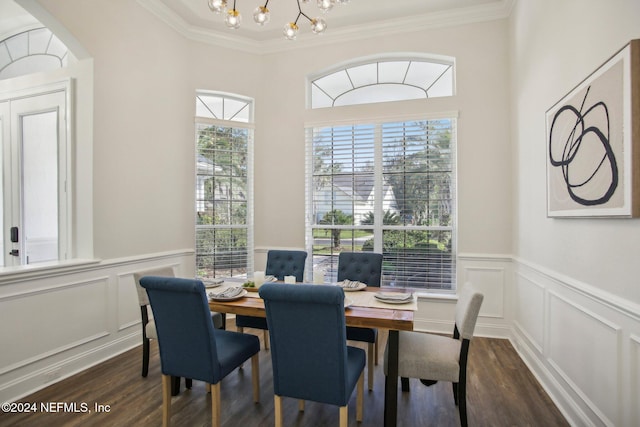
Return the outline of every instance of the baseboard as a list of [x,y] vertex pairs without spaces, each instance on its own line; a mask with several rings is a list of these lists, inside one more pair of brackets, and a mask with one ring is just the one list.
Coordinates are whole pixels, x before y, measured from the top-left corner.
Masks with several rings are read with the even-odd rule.
[[70,377],[96,365],[104,362],[118,355],[141,345],[140,333],[136,330],[103,344],[61,360],[38,370],[32,371],[5,384],[0,389],[0,401],[17,401],[24,397],[32,394],[66,378]]
[[510,342],[521,359],[556,406],[570,425],[593,426],[592,422],[588,422],[587,418],[567,393],[565,393],[560,385],[546,368],[535,349],[530,347],[525,339],[514,328]]

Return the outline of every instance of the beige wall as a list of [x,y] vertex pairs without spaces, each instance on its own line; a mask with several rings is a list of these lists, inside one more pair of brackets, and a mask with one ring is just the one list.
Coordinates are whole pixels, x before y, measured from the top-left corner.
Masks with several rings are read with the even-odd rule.
[[640,2],[616,0],[611,2],[567,0],[561,2],[546,0],[533,2],[518,2],[511,19],[512,60],[512,116],[517,182],[515,189],[515,232],[513,236],[515,255],[634,303],[640,303],[640,264],[638,260],[640,236],[640,219],[550,219],[546,217],[546,182],[545,111],[633,38],[640,38]]
[[[511,157],[509,145],[506,20],[399,35],[311,48],[300,45],[297,50],[262,56],[245,54],[186,40],[134,2],[121,0],[112,2],[41,0],[42,4],[68,28],[94,58],[95,67],[94,174],[95,255],[102,259],[160,251],[193,247],[193,143],[193,96],[196,89],[220,90],[252,97],[256,100],[256,154],[255,177],[256,247],[304,247],[304,123],[317,117],[305,117],[305,79],[308,74],[354,58],[400,51],[455,56],[457,63],[457,95],[453,100],[421,103],[416,111],[459,111],[458,146],[459,223],[459,252],[504,253],[511,251]],[[392,104],[379,107],[382,114],[395,114],[396,109]]]
[[599,425],[635,426],[640,424],[640,308],[639,264],[640,219],[551,219],[546,217],[546,144],[545,111],[633,38],[640,38],[640,2],[633,0],[598,1],[592,0],[539,0],[517,2],[510,19],[511,116],[515,174],[514,194],[513,273],[509,302],[513,310],[512,330],[514,346],[573,425]]
[[[304,152],[304,127],[314,123],[354,118],[449,113],[457,115],[458,253],[465,255],[458,260],[458,281],[474,280],[489,296],[486,306],[498,335],[503,335],[508,322],[508,307],[504,303],[508,285],[508,270],[503,267],[512,252],[512,176],[509,112],[508,22],[504,20],[421,30],[415,32],[309,46],[299,42],[285,52],[255,55],[188,40],[161,22],[135,2],[120,0],[109,2],[70,0],[39,0],[74,35],[95,60],[94,173],[94,253],[97,258],[106,260],[194,248],[193,198],[193,96],[196,89],[219,90],[255,98],[255,228],[256,266],[264,265],[264,251],[269,248],[304,248]],[[355,59],[401,52],[456,58],[456,97],[306,112],[306,76]],[[477,260],[497,263],[498,268],[476,268]],[[426,328],[434,318],[425,310],[421,326]]]
[[270,55],[264,58],[265,79],[263,95],[257,102],[256,158],[263,160],[256,164],[256,245],[304,246],[304,123],[358,117],[360,113],[352,108],[305,112],[305,80],[308,75],[344,62],[364,57],[401,52],[450,56],[456,58],[457,96],[452,99],[436,99],[417,102],[408,108],[402,104],[389,103],[372,106],[366,110],[373,114],[394,116],[405,113],[430,113],[458,111],[459,115],[458,128],[459,252],[511,253],[511,175],[508,115],[508,90],[506,22],[494,22],[390,36],[307,49],[301,44],[300,50]]

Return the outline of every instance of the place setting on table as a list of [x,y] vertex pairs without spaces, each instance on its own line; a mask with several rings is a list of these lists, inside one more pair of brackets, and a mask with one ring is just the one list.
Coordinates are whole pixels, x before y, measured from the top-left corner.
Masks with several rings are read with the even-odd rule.
[[[354,306],[383,308],[399,310],[417,310],[417,300],[412,292],[390,291],[384,291],[369,287],[365,283],[348,280],[324,284],[332,286],[339,286],[349,295],[345,297],[345,309]],[[284,283],[273,276],[269,275],[265,276],[263,272],[256,272],[252,281],[239,278],[203,280],[209,301],[226,302],[235,301],[245,297],[259,298],[258,290],[263,283],[277,282]],[[291,278],[285,277],[287,284],[296,284],[295,279],[292,275]]]
[[[348,280],[335,283],[335,285],[341,287],[344,291],[349,293],[349,297],[353,300],[352,306],[373,307],[406,310],[417,310],[417,302],[413,292],[387,291],[378,290],[381,288],[369,287],[364,283]],[[389,304],[393,305],[394,307],[387,306]]]

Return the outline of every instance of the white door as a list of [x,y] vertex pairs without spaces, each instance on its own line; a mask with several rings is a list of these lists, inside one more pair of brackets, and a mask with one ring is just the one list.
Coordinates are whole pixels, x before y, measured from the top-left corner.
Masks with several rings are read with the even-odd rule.
[[[4,127],[9,127],[9,132],[3,132],[3,172],[4,178],[3,199],[3,249],[5,266],[23,265],[62,259],[66,257],[66,240],[64,236],[64,219],[66,215],[66,160],[67,156],[66,131],[66,90],[60,90],[8,100],[1,111]],[[6,118],[7,113],[9,117],[8,124]]]

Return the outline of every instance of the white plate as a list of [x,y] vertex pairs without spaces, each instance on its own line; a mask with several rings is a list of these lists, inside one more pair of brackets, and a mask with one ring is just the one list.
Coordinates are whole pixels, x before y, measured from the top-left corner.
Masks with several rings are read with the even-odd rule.
[[414,299],[412,294],[410,298],[404,299],[390,298],[386,298],[383,296],[378,296],[378,294],[375,294],[374,297],[377,300],[384,303],[395,304],[404,304],[411,303]]
[[344,282],[338,282],[337,285],[342,288],[345,292],[348,292],[359,291],[364,289],[368,286],[364,283],[359,283],[357,287],[346,287],[341,284]]
[[350,307],[353,303],[353,300],[345,297],[344,302],[344,307],[345,309]]
[[238,300],[238,299],[242,298],[248,294],[246,293],[248,293],[246,289],[242,289],[241,293],[235,296],[231,297],[221,297],[223,298],[215,297],[209,294],[209,299],[213,301],[217,301],[222,302]]
[[206,289],[209,289],[218,287],[222,285],[224,281],[225,280],[220,279],[216,279],[214,280],[203,280],[203,284],[204,284]]

